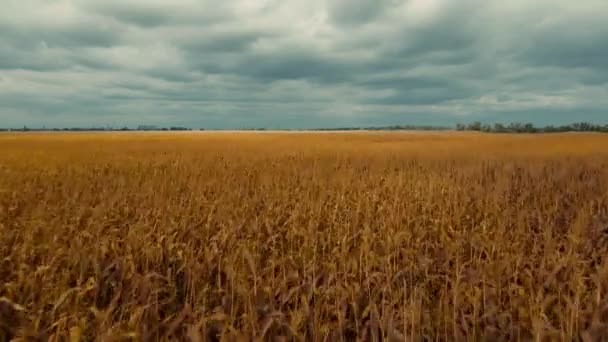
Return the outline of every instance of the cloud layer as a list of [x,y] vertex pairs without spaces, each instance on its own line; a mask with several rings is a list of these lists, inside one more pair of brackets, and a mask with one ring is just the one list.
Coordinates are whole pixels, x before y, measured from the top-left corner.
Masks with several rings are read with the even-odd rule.
[[108,0],[6,0],[0,18],[0,126],[90,126],[150,124],[216,128],[267,127],[272,128],[298,128],[403,124],[431,124],[448,125],[475,120],[508,122],[515,121],[558,124],[584,120],[608,123],[608,6],[606,0],[513,0],[504,2],[479,0],[256,0],[213,1],[209,0]]

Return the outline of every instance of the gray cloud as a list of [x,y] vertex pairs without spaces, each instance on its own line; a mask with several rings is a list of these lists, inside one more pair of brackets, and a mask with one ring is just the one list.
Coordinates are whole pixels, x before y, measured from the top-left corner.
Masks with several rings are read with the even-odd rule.
[[521,54],[522,62],[529,62],[539,66],[548,65],[557,67],[572,68],[586,68],[603,70],[604,72],[608,71],[608,38],[608,29],[591,32],[584,30],[579,31],[565,28],[554,28],[550,31],[546,30],[533,36],[533,39]]
[[175,1],[173,5],[167,5],[166,2],[153,0],[149,1],[133,0],[120,1],[116,0],[101,1],[74,0],[76,6],[88,13],[93,15],[102,16],[113,19],[128,25],[138,26],[146,29],[167,26],[176,26],[197,24],[202,26],[206,26],[229,19],[229,9],[223,4],[219,2],[206,0],[196,1]]
[[94,1],[90,0],[10,1],[0,14],[0,126],[138,125],[145,124],[221,127],[308,127],[401,124],[451,124],[461,121],[529,121],[541,124],[583,120],[608,121],[608,30],[603,23],[608,6],[604,0],[566,1],[512,1],[504,3],[475,0],[340,0],[236,1],[220,3],[214,1],[176,0],[170,4],[159,0]]
[[96,27],[88,23],[83,22],[78,24],[64,25],[57,27],[45,27],[17,28],[4,24],[0,23],[0,29],[3,33],[3,40],[5,44],[25,49],[43,46],[47,48],[93,47],[96,46],[108,47],[120,44],[120,28]]
[[332,1],[329,1],[329,15],[333,22],[342,26],[358,26],[366,24],[381,15],[392,7],[399,4],[399,1],[389,0],[336,0]]

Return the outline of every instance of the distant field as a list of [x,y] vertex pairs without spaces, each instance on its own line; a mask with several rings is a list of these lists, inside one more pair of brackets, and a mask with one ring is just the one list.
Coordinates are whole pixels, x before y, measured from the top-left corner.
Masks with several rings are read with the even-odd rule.
[[0,133],[0,342],[14,338],[93,340],[211,340],[244,341],[255,339],[280,341],[429,340],[600,340],[608,336],[608,135],[590,134],[509,135],[444,132],[359,132],[325,133],[194,132],[181,133]]

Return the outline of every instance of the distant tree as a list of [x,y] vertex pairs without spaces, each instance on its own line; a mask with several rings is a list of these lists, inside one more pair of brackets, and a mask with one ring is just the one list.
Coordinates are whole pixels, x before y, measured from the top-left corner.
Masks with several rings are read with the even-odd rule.
[[551,125],[547,126],[546,126],[540,130],[543,132],[550,133],[558,132],[559,131],[558,128],[555,127]]
[[494,132],[500,133],[504,133],[507,132],[507,129],[503,124],[499,123],[495,123],[493,128]]
[[537,130],[532,123],[526,123],[523,127],[523,131],[527,133],[536,133],[537,131]]
[[492,126],[488,124],[485,124],[481,126],[481,131],[486,132],[492,132]]
[[523,132],[523,124],[516,122],[514,123],[510,123],[508,127],[508,128],[510,132],[519,133]]
[[572,129],[576,131],[582,132],[586,132],[593,131],[594,129],[593,125],[591,123],[585,122],[578,122],[580,123],[575,123],[571,125]]
[[475,131],[481,131],[482,126],[481,122],[477,121],[470,124],[469,123],[468,130]]

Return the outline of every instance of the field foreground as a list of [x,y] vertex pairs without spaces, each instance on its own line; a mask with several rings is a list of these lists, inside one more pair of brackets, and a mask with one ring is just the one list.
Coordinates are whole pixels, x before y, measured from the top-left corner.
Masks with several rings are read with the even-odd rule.
[[207,132],[184,134],[0,134],[0,341],[21,338],[44,340],[224,340],[325,341],[384,340],[599,340],[608,336],[608,135],[489,135],[466,133],[327,133],[277,134]]

